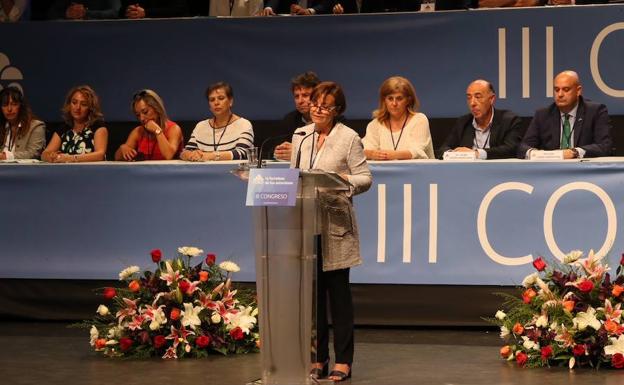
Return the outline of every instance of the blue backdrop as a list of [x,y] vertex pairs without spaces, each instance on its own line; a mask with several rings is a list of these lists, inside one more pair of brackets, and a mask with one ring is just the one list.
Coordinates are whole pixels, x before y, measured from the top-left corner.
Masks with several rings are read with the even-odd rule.
[[[16,83],[24,87],[38,114],[47,121],[59,121],[63,98],[69,87],[82,83],[91,84],[101,96],[106,119],[110,121],[134,121],[128,103],[134,91],[149,87],[162,94],[173,120],[199,120],[209,114],[203,94],[207,84],[223,79],[234,86],[236,101],[234,111],[250,119],[279,119],[293,107],[289,87],[290,78],[306,70],[314,70],[324,79],[336,80],[344,85],[348,100],[347,117],[365,120],[376,107],[378,87],[387,76],[400,74],[412,80],[421,99],[423,112],[430,117],[453,117],[467,112],[464,97],[466,85],[477,77],[491,79],[499,94],[498,106],[512,109],[522,116],[531,116],[535,109],[551,102],[548,92],[550,75],[569,68],[576,69],[582,77],[585,96],[606,104],[612,114],[624,114],[624,73],[621,69],[624,39],[624,5],[488,10],[403,14],[229,19],[198,19],[80,22],[0,23],[0,86]],[[592,56],[596,67],[591,69]]]
[[[395,163],[371,163],[374,180],[371,190],[355,198],[364,264],[352,270],[352,281],[362,283],[448,284],[517,284],[533,269],[530,262],[540,254],[550,260],[572,249],[608,250],[611,261],[617,263],[623,248],[623,234],[619,227],[624,213],[623,163],[606,160],[587,162],[532,163],[522,161],[457,163],[432,160]],[[246,186],[228,172],[234,164],[190,164],[178,161],[170,163],[53,165],[0,165],[0,217],[2,221],[0,236],[0,278],[115,278],[122,268],[134,264],[144,267],[151,265],[149,250],[159,248],[171,259],[178,246],[196,246],[217,254],[220,260],[232,259],[243,267],[235,279],[254,281],[252,210],[245,206]]]

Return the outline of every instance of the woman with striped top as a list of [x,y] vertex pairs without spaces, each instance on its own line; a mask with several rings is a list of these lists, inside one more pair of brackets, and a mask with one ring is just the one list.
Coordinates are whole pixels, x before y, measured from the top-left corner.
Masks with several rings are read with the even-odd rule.
[[184,161],[212,161],[245,159],[247,155],[247,149],[253,147],[254,136],[251,122],[235,114],[231,110],[233,103],[233,93],[232,88],[228,83],[220,82],[207,87],[206,94],[210,109],[214,117],[200,122],[195,126],[190,139],[180,157]]

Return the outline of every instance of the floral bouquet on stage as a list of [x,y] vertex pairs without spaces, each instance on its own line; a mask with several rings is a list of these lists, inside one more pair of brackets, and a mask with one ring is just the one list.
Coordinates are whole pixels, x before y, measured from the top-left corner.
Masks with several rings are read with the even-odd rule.
[[520,298],[511,295],[501,294],[505,298],[504,309],[497,312],[495,318],[487,319],[500,326],[501,337],[508,343],[500,349],[501,356],[508,360],[515,360],[519,366],[535,367],[567,364],[568,368],[609,366],[617,369],[624,368],[624,330],[621,307],[623,302],[624,278],[622,274],[623,257],[616,271],[616,275],[613,279],[608,272],[610,268],[590,251],[585,259],[581,251],[572,251],[565,258],[563,263],[549,268],[540,256],[532,264],[538,271],[526,277],[522,282],[524,289]]
[[155,271],[141,272],[139,266],[131,266],[120,272],[119,279],[127,285],[122,288],[105,287],[101,293],[108,302],[99,306],[95,318],[83,322],[83,326],[90,327],[90,342],[96,351],[112,357],[143,357],[158,356],[168,359],[187,357],[204,357],[213,352],[224,354],[258,351],[259,341],[256,300],[254,292],[233,290],[230,274],[241,270],[234,262],[226,261],[216,265],[216,255],[210,254],[199,263],[192,262],[203,254],[203,250],[192,247],[179,247],[176,259],[163,261],[161,250],[152,250],[151,257],[156,266]]

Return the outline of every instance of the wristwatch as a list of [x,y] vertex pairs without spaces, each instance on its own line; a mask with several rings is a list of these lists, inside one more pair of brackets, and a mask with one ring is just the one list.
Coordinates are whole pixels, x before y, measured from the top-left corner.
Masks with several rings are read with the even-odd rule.
[[154,133],[156,136],[160,135],[162,132],[162,130],[163,129],[159,128],[155,130]]

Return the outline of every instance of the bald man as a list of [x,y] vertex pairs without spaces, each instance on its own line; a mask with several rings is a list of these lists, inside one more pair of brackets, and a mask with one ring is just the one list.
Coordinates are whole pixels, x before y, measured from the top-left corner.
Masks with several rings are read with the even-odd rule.
[[518,157],[530,159],[530,153],[533,149],[546,150],[563,150],[564,159],[584,158],[610,156],[613,151],[613,144],[611,136],[612,127],[606,106],[586,100],[582,96],[582,87],[577,72],[568,70],[560,73],[554,79],[553,97],[555,101],[549,107],[537,110],[519,147]]
[[468,85],[466,92],[466,100],[470,113],[458,118],[455,124],[438,152],[439,157],[443,158],[445,152],[474,152],[477,159],[490,159],[515,158],[519,142],[522,137],[523,132],[520,118],[512,112],[493,108],[496,98],[494,89],[490,82],[479,78]]

